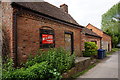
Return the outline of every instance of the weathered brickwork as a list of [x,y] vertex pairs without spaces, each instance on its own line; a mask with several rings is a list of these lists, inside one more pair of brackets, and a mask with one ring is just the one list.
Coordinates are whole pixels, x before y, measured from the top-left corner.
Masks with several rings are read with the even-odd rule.
[[[33,12],[26,10],[14,7],[11,6],[11,3],[2,3],[3,14],[2,21],[2,28],[4,29],[8,43],[10,56],[18,63],[25,61],[26,61],[29,54],[36,54],[36,51],[40,48],[40,29],[45,26],[52,28],[54,30],[55,40],[55,48],[61,47],[65,48],[65,32],[73,32],[73,41],[74,51],[76,56],[82,56],[81,52],[82,50],[81,43],[82,45],[81,38],[81,33],[82,29],[79,27],[74,26],[74,25],[58,22],[44,16],[42,16]],[[40,49],[43,50],[47,50],[45,49]]]
[[108,50],[106,51],[111,51],[112,46],[111,45],[111,36],[108,35],[101,30],[97,28],[90,24],[88,24],[87,27],[89,29],[93,29],[91,30],[97,34],[102,37],[101,44],[103,49]]
[[83,32],[82,35],[82,45],[81,43],[82,47],[82,51],[86,50],[84,48],[84,43],[87,42],[96,42],[96,44],[98,47],[99,50],[101,45],[100,46],[100,42],[101,38],[96,37],[87,35],[86,36]]
[[[14,57],[13,56],[12,52],[13,54],[13,43],[12,45],[13,41],[13,31],[12,33],[13,27],[12,28],[13,24],[13,8],[9,5],[12,3],[8,2],[1,2],[2,8],[2,25],[3,33],[6,39],[6,43],[8,43],[8,50],[10,54],[10,56]],[[4,54],[3,53],[3,55],[4,55]]]
[[112,49],[111,44],[111,37],[104,33],[103,34],[103,40],[102,38],[103,49],[108,50],[106,51],[111,51],[111,47]]
[[65,34],[64,33],[65,31],[72,32],[73,32],[74,40],[74,51],[77,56],[81,56],[81,46],[80,48],[81,42],[81,32],[80,34],[81,29],[80,28],[76,28],[66,25],[60,23],[47,19],[39,17],[39,19],[37,16],[37,18],[29,12],[31,14],[27,14],[26,12],[28,11],[26,11],[25,10],[25,14],[22,14],[17,17],[17,39],[18,43],[17,41],[18,47],[18,59],[19,61],[17,62],[25,61],[27,57],[30,53],[35,54],[36,52],[40,47],[40,33],[39,29],[44,26],[47,26],[52,28],[53,30],[54,28],[55,36],[55,45],[56,49],[58,47],[63,47],[64,49],[65,45],[65,37],[64,39]]
[[89,23],[86,27],[89,29],[93,29],[91,30],[100,36],[103,37],[103,32],[97,28],[90,24]]

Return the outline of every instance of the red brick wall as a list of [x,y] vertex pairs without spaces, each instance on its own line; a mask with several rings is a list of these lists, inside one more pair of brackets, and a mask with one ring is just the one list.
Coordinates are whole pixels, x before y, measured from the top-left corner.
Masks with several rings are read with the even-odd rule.
[[[95,32],[97,34],[102,37],[102,48],[107,50],[107,51],[109,50],[110,52],[112,47],[111,47],[111,36],[108,35],[107,34],[103,33],[103,31],[101,31],[101,30],[95,27],[93,25],[89,24],[87,26],[88,29],[92,29],[93,32]],[[108,46],[109,45],[109,47]],[[109,49],[108,49],[109,48]]]
[[[102,38],[103,44],[103,48],[107,50],[107,51],[111,51],[112,46],[111,45],[111,37],[104,33],[103,34],[103,40]],[[106,41],[107,44],[105,44]]]
[[98,50],[100,47],[100,38],[99,38],[92,36],[84,35],[86,34],[82,33],[82,50],[84,50],[84,42],[88,42],[95,41],[97,42]]
[[[13,44],[12,46],[13,38],[12,30],[13,26],[12,28],[13,24],[13,8],[9,5],[12,3],[8,2],[1,2],[2,8],[2,28],[6,38],[6,43],[8,43],[8,50],[6,51],[9,51],[11,57],[12,56],[13,58],[13,53],[12,55],[13,51]],[[3,53],[3,55],[4,55],[4,54]]]
[[103,37],[103,32],[98,29],[97,28],[90,24],[89,23],[86,27],[89,29],[93,29],[91,30],[100,36]]
[[81,53],[81,37],[80,28],[74,28],[70,26],[66,25],[56,22],[54,22],[54,21],[39,17],[38,19],[38,17],[36,18],[35,16],[31,15],[31,12],[30,14],[26,14],[27,12],[24,14],[23,14],[18,17],[17,18],[17,30],[18,34],[17,32],[18,46],[18,59],[20,63],[22,59],[22,61],[25,60],[26,60],[26,58],[30,53],[34,53],[40,48],[40,44],[39,29],[44,26],[47,26],[53,28],[55,32],[55,45],[56,49],[58,47],[63,47],[63,49],[65,45],[64,38],[65,40],[64,36],[64,32],[67,31],[73,32],[74,40],[74,50],[76,55],[79,56],[83,56],[79,53]]

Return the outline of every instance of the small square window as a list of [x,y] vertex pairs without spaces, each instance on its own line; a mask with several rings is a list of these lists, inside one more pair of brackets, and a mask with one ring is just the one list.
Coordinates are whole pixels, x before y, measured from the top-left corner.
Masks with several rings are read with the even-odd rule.
[[55,44],[54,35],[54,31],[52,30],[44,29],[40,29],[40,48],[54,48]]

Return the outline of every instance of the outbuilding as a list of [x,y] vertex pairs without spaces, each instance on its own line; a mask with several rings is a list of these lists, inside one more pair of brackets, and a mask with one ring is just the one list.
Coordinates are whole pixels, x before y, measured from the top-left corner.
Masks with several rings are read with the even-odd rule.
[[101,48],[106,50],[107,51],[111,51],[112,46],[111,43],[111,36],[107,34],[103,31],[100,29],[99,29],[91,24],[89,24],[86,26],[89,30],[90,29],[95,33],[101,37],[102,37],[101,42]]
[[83,27],[82,34],[82,51],[86,50],[84,48],[84,43],[87,42],[95,42],[99,50],[101,46],[100,42],[101,44],[101,41],[102,37],[101,37],[95,33],[91,30],[85,27],[84,29]]
[[76,56],[82,56],[81,51],[81,33],[83,26],[79,25],[71,16],[68,12],[68,6],[65,4],[61,5],[60,8],[46,2],[11,2],[13,3],[7,2],[1,2],[3,14],[2,15],[2,26],[7,39],[6,40],[8,43],[9,47],[10,55],[13,59],[16,65],[24,61],[26,61],[27,58],[30,53],[35,54],[38,49],[45,50],[49,49],[50,48],[55,48],[62,47],[67,50],[71,52],[72,55],[74,51]]

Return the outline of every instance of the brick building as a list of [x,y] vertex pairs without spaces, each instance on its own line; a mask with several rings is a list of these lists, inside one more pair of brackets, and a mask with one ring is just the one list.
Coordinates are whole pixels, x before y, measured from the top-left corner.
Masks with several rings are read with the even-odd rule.
[[84,29],[83,27],[82,34],[82,45],[81,43],[83,52],[84,50],[84,42],[95,42],[98,47],[99,50],[101,45],[100,42],[101,44],[101,38],[103,37],[101,37],[89,29],[85,27]]
[[26,60],[28,56],[30,53],[35,54],[38,49],[45,50],[51,48],[63,47],[64,48],[67,50],[71,51],[72,54],[73,52],[74,51],[77,56],[82,56],[81,51],[81,31],[83,27],[84,26],[79,25],[68,13],[68,6],[64,4],[60,6],[60,8],[57,7],[46,2],[39,2],[35,3],[31,2],[20,2],[4,3],[5,2],[1,3],[2,7],[2,25],[4,32],[6,35],[7,41],[9,46],[10,56],[12,56],[12,57],[16,64]]
[[111,47],[112,49],[111,44],[111,36],[110,36],[101,30],[90,24],[89,23],[86,27],[89,29],[90,29],[101,37],[102,37],[101,42],[101,48],[107,50],[107,51],[111,51]]

